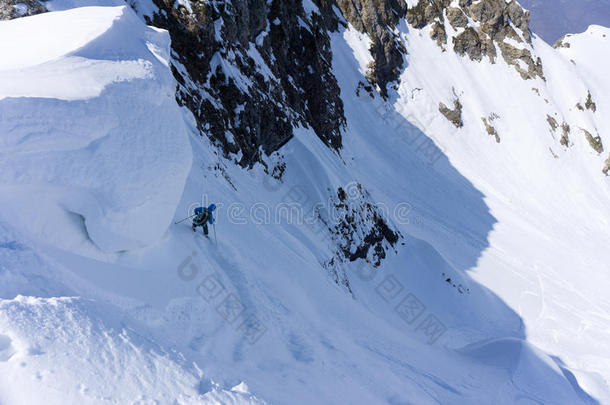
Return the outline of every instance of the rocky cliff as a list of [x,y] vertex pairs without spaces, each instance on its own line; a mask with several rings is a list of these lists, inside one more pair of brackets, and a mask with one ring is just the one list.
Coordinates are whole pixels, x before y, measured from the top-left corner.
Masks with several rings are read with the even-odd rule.
[[172,71],[180,84],[177,94],[178,101],[190,109],[196,118],[201,135],[210,137],[222,150],[226,156],[232,156],[241,166],[249,166],[278,149],[293,136],[293,128],[297,126],[311,127],[322,141],[336,151],[342,146],[341,130],[344,125],[343,107],[337,82],[331,70],[332,57],[328,32],[337,28],[338,19],[329,4],[320,4],[320,9],[312,4],[307,8],[298,0],[281,1],[241,0],[226,3],[214,2],[191,2],[175,7],[174,1],[154,0],[160,11],[150,18],[150,23],[170,30],[175,61]]

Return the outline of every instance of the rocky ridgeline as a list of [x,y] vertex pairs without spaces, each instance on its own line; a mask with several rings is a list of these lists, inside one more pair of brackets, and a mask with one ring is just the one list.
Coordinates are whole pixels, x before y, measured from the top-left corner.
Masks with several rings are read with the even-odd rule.
[[530,15],[514,0],[481,0],[477,1],[467,0],[459,0],[458,7],[452,7],[452,0],[420,0],[416,6],[408,10],[406,15],[407,21],[412,27],[419,29],[431,26],[431,38],[435,40],[439,46],[445,50],[450,40],[456,53],[467,56],[474,61],[482,61],[485,56],[494,64],[498,56],[498,50],[505,61],[516,69],[524,79],[544,78],[540,57],[535,60],[531,50],[531,36],[529,28]]

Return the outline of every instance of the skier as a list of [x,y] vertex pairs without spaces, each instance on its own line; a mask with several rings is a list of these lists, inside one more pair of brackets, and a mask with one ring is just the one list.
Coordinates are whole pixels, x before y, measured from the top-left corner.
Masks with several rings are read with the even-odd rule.
[[192,227],[193,231],[196,232],[196,228],[202,225],[204,234],[207,238],[208,234],[208,223],[213,225],[214,221],[213,212],[216,208],[215,204],[210,204],[210,206],[206,208],[204,207],[197,207],[194,212],[196,215],[193,220]]

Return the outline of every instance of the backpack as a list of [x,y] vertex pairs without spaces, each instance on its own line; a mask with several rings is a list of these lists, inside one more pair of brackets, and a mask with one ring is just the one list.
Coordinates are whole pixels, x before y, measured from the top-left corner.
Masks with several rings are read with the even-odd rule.
[[203,225],[209,218],[210,217],[210,213],[206,210],[200,210],[194,220],[195,224],[199,225]]

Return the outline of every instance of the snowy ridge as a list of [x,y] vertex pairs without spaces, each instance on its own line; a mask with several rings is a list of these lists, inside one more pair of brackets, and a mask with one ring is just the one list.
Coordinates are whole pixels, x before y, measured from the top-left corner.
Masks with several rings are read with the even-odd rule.
[[[85,7],[0,23],[0,33],[15,32],[23,21],[35,28],[65,26],[50,42],[62,45],[36,61],[14,54],[0,75],[0,404],[130,403],[427,404],[495,403],[590,404],[610,402],[610,348],[605,338],[610,327],[610,303],[605,297],[608,284],[608,179],[601,172],[605,157],[592,148],[581,127],[610,145],[607,111],[610,107],[601,50],[607,48],[606,29],[594,27],[587,35],[570,37],[571,48],[554,49],[535,38],[531,49],[541,57],[546,79],[525,80],[506,63],[475,62],[440,49],[426,30],[409,29],[403,21],[396,31],[408,50],[400,82],[386,100],[363,88],[371,39],[347,26],[332,34],[332,69],[340,87],[347,124],[340,153],[332,152],[309,128],[295,127],[294,138],[264,161],[269,167],[284,164],[280,182],[259,163],[247,171],[222,156],[210,140],[199,136],[193,116],[176,105],[167,33],[145,26],[129,7]],[[330,205],[344,202],[348,207],[378,204],[359,219],[352,255],[364,241],[362,230],[376,226],[375,211],[399,238],[377,267],[371,258],[336,261],[331,274],[324,264],[337,256]],[[218,206],[215,239],[192,233],[189,221],[173,224],[191,214],[193,206],[212,202]],[[439,102],[451,107],[460,100],[462,127],[458,128],[439,112]],[[547,116],[573,127],[565,146]],[[585,107],[588,92],[596,104],[596,111]],[[482,118],[495,129],[500,142],[490,134]],[[39,45],[33,42],[22,47],[25,55]]]

